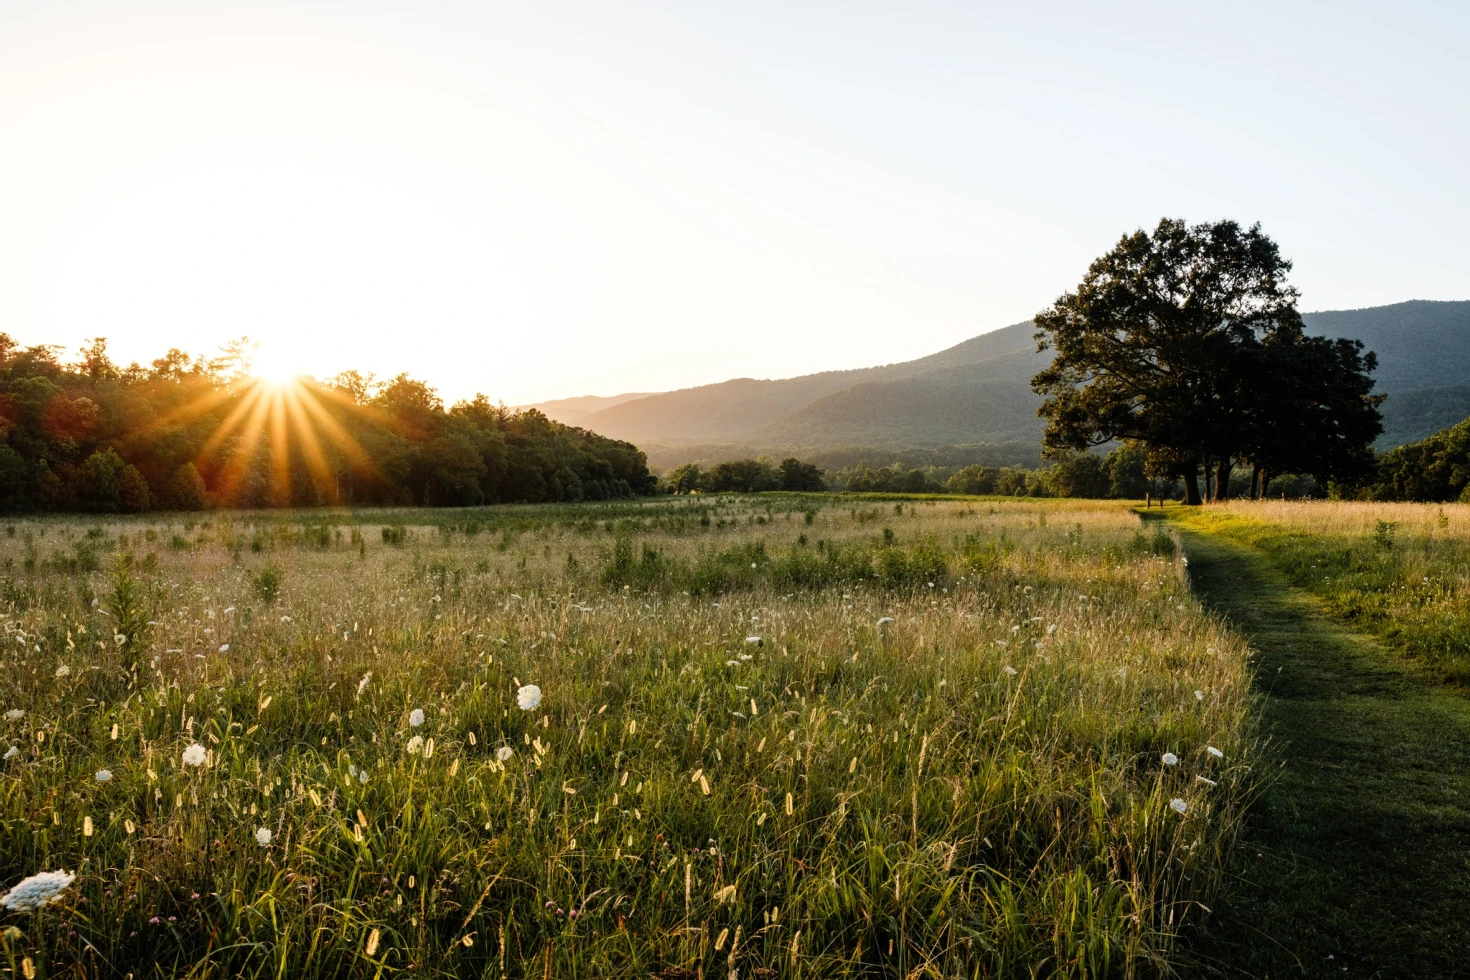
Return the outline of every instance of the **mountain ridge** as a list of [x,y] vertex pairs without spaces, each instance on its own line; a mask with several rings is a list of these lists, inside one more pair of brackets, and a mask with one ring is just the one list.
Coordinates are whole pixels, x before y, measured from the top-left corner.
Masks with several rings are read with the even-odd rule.
[[[980,334],[922,358],[865,368],[837,370],[781,379],[743,378],[663,392],[561,399],[533,405],[553,418],[642,446],[658,466],[708,459],[704,454],[723,446],[727,454],[784,453],[808,455],[868,446],[874,454],[917,448],[1005,446],[1012,457],[1018,445],[1039,445],[1043,422],[1034,414],[1041,401],[1030,389],[1029,380],[1051,357],[1035,350],[1034,324],[1025,321]],[[1302,315],[1308,334],[1359,338],[1378,355],[1377,390],[1388,394],[1381,449],[1410,442],[1470,414],[1470,301],[1412,300],[1387,306],[1313,312]]]

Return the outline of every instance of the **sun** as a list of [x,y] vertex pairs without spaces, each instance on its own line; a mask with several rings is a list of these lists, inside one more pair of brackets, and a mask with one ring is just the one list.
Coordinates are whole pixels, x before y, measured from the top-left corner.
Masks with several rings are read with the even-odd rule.
[[282,347],[271,345],[263,345],[255,351],[251,363],[251,376],[267,385],[280,386],[293,382],[303,373],[301,368]]

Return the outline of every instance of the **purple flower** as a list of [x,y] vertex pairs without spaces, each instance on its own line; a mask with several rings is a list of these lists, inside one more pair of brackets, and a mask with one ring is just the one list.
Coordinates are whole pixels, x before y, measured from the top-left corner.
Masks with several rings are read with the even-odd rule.
[[158,916],[154,916],[150,918],[149,923],[154,925],[158,925],[161,921]]

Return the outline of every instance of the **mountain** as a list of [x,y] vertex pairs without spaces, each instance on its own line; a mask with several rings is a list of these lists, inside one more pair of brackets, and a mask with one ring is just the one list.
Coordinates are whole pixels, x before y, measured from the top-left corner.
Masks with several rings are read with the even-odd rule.
[[[918,452],[968,462],[1026,464],[1036,460],[1043,423],[1034,414],[1040,402],[1028,381],[1051,357],[1036,352],[1032,324],[1026,321],[983,334],[925,358],[871,368],[829,372],[779,380],[740,379],[662,393],[567,399],[534,405],[553,418],[640,445],[658,467],[759,453],[865,458],[876,465]],[[1368,309],[1305,314],[1308,333],[1359,338],[1379,355],[1378,390],[1388,393],[1381,449],[1409,442],[1470,415],[1470,302],[1415,301]]]

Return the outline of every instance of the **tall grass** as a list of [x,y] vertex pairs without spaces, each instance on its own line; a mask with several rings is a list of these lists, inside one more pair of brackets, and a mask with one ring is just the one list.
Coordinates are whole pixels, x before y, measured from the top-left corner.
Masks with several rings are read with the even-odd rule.
[[1210,509],[1192,518],[1262,549],[1293,582],[1317,595],[1333,614],[1386,641],[1392,648],[1429,667],[1451,683],[1470,684],[1470,505],[1336,502],[1240,502]]
[[[66,903],[14,922],[2,954],[48,975],[305,976],[1128,976],[1168,974],[1178,935],[1204,912],[1228,864],[1254,759],[1246,647],[1190,600],[1171,543],[1116,506],[757,498],[612,507],[516,509],[514,521],[480,511],[445,529],[397,512],[382,520],[234,516],[202,522],[34,520],[0,541],[7,600],[0,707],[25,713],[0,725],[16,754],[0,765],[0,872],[6,885],[45,868],[79,873]],[[97,571],[56,564],[82,541],[97,549]],[[545,692],[535,711],[518,708],[517,688],[534,682]],[[184,766],[180,753],[193,742],[209,750],[205,766]]]

